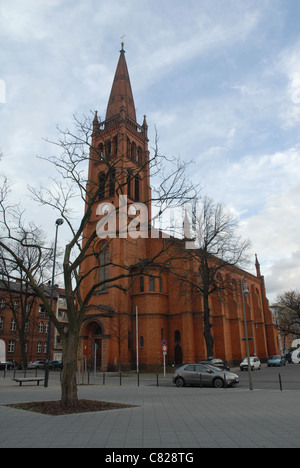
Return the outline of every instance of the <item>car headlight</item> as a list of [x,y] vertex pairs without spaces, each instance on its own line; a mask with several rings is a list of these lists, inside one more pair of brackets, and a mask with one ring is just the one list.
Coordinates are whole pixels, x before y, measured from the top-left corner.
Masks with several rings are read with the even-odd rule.
[[226,375],[227,380],[235,380],[239,378],[237,374],[231,374],[227,376]]

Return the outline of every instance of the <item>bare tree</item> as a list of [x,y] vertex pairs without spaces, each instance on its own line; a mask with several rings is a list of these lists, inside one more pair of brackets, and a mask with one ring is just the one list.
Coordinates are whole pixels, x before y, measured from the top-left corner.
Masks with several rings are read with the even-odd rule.
[[272,307],[276,313],[275,322],[276,328],[286,335],[291,334],[296,336],[300,336],[300,295],[296,290],[291,290],[285,292],[279,296],[278,296],[276,305]]
[[[35,228],[31,225],[29,232],[23,228],[19,229],[18,240],[11,241],[7,246],[15,254],[13,255],[7,250],[0,246],[0,281],[2,289],[5,290],[8,298],[8,305],[12,312],[15,322],[20,345],[22,365],[25,369],[27,364],[26,345],[26,327],[29,322],[37,300],[37,296],[31,286],[27,275],[15,260],[14,255],[17,255],[22,262],[32,274],[38,284],[46,284],[50,277],[49,267],[52,265],[52,248],[47,249],[41,260],[39,254],[36,248],[33,247],[33,243],[43,247],[45,237],[39,229]],[[21,236],[20,230],[23,231]]]
[[[75,127],[74,131],[67,130],[63,131],[59,130],[59,140],[53,143],[60,153],[43,159],[54,166],[57,175],[49,187],[37,189],[29,188],[33,199],[45,207],[55,209],[60,218],[63,218],[69,230],[69,240],[65,246],[63,257],[63,278],[67,304],[68,328],[58,321],[50,306],[49,299],[45,293],[42,286],[35,278],[32,271],[15,250],[9,246],[10,239],[17,240],[10,226],[11,208],[3,202],[7,199],[4,186],[1,206],[2,216],[2,230],[0,245],[14,260],[17,266],[21,268],[34,292],[39,296],[59,333],[62,341],[64,366],[61,385],[61,401],[64,406],[77,402],[76,364],[81,328],[86,316],[88,306],[92,303],[94,293],[101,288],[117,288],[126,292],[130,289],[134,280],[153,258],[141,263],[139,271],[120,263],[114,258],[105,258],[104,267],[110,265],[110,277],[94,276],[100,265],[92,261],[83,272],[80,268],[83,263],[100,255],[97,249],[98,234],[95,229],[89,231],[85,229],[95,214],[95,207],[102,195],[103,185],[110,184],[113,176],[114,189],[118,195],[123,194],[127,181],[123,172],[115,170],[126,155],[111,157],[109,152],[93,145],[92,135],[95,130],[95,121],[85,118],[81,121],[74,117]],[[198,191],[187,179],[185,175],[186,164],[179,160],[168,162],[155,148],[153,157],[140,166],[139,173],[135,170],[130,177],[143,177],[146,171],[151,171],[162,177],[154,192],[155,200],[163,209],[171,203],[184,203],[194,198]],[[101,183],[88,180],[88,163],[94,160],[105,165],[105,180]],[[32,243],[39,253],[37,263],[42,262],[44,251],[41,245]],[[154,255],[156,259],[163,253],[166,244],[162,245],[162,250]],[[150,196],[145,203],[149,205],[154,201]],[[170,167],[169,172],[165,169],[167,161]],[[80,209],[80,213],[76,213],[76,207]],[[108,244],[114,239],[107,239]],[[83,289],[84,283],[88,288]],[[126,277],[129,281],[123,282]],[[162,167],[166,170],[163,174]]]
[[[194,273],[193,275],[182,277],[182,280],[197,290],[203,298],[204,318],[204,333],[207,355],[208,358],[214,356],[214,342],[211,330],[212,327],[210,317],[210,303],[209,298],[213,293],[232,290],[232,284],[226,281],[226,277],[222,277],[221,272],[230,266],[241,266],[248,263],[248,256],[250,245],[250,241],[242,239],[238,233],[238,220],[220,203],[215,203],[211,198],[204,196],[197,204],[193,203],[189,210],[187,210],[185,218],[185,242],[178,243],[176,248],[181,249],[181,253],[176,254],[192,260]],[[180,278],[182,274],[180,271],[174,271],[172,272]],[[173,251],[173,259],[175,255]]]

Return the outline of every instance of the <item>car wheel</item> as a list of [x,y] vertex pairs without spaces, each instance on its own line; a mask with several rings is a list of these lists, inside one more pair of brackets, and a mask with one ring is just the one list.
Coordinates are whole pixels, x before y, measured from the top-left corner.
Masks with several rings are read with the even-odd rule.
[[223,380],[219,378],[216,378],[213,383],[214,387],[217,388],[222,388],[223,386]]
[[175,382],[177,387],[183,387],[185,384],[184,380],[180,377],[179,376],[176,380],[176,382]]

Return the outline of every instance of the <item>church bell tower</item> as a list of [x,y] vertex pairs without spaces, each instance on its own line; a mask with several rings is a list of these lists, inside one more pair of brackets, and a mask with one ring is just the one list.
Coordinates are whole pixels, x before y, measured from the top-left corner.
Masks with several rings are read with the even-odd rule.
[[117,208],[120,195],[126,195],[128,205],[135,202],[146,204],[148,211],[148,225],[151,218],[151,196],[149,166],[148,135],[148,128],[145,115],[141,126],[137,123],[136,114],[132,90],[125,55],[124,44],[123,42],[107,107],[105,120],[101,121],[96,111],[93,123],[92,146],[89,169],[89,182],[98,189],[99,193],[98,201],[111,203]]

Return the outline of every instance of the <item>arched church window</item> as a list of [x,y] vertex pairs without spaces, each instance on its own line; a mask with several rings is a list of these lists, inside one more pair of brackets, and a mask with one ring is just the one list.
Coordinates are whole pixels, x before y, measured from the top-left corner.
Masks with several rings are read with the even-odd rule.
[[107,243],[103,243],[105,244],[102,244],[101,249],[99,255],[99,279],[100,285],[99,289],[103,291],[107,290],[107,284],[104,282],[108,279],[109,269],[109,247]]
[[115,135],[114,140],[114,153],[117,154],[118,150],[118,135]]
[[127,154],[129,158],[131,154],[131,145],[130,140],[127,136]]
[[108,159],[111,155],[111,143],[109,139],[107,142],[106,140],[106,153]]
[[101,173],[99,177],[99,200],[101,200],[105,198],[105,191],[106,175],[103,173]]
[[131,197],[131,184],[132,176],[130,172],[128,170],[127,175],[127,196],[130,197]]
[[136,176],[135,175],[134,182],[135,183],[134,190],[135,190],[134,193],[134,197],[136,201],[139,201],[140,192],[139,189],[139,178]]
[[113,169],[110,174],[109,191],[109,196],[114,196],[115,192],[115,185],[116,171],[117,170]]
[[144,292],[144,277],[142,276],[140,276],[140,292]]
[[137,163],[138,161],[141,165],[142,163],[142,148],[139,146],[137,150],[137,159],[136,157]]
[[149,290],[150,292],[154,292],[155,290],[155,277],[153,276],[149,276]]
[[134,160],[136,160],[137,150],[135,142],[132,142],[131,147],[131,158]]
[[104,147],[102,142],[99,146],[99,154],[101,161],[104,157]]

